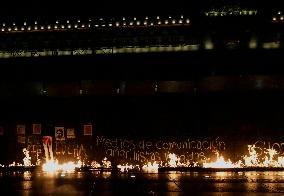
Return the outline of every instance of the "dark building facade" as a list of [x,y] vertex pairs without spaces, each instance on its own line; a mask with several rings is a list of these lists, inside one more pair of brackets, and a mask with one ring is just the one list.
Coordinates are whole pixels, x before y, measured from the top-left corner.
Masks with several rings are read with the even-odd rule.
[[[217,149],[228,156],[234,152],[240,152],[236,159],[247,149],[247,144],[255,144],[262,149],[271,147],[283,154],[283,105],[282,101],[284,85],[282,66],[284,13],[280,10],[267,11],[252,7],[232,6],[222,6],[217,8],[206,8],[199,10],[198,14],[171,15],[161,16],[154,15],[144,16],[63,18],[52,20],[14,20],[2,21],[0,29],[0,62],[1,70],[0,89],[1,109],[0,122],[2,134],[0,138],[4,156],[2,161],[21,160],[22,154],[21,149],[27,146],[35,160],[36,155],[43,156],[41,136],[52,136],[54,140],[54,151],[58,158],[67,159],[75,159],[79,157],[88,161],[95,159],[100,160],[105,156],[117,163],[122,162],[145,163],[149,161],[166,159],[165,153],[175,152],[186,161],[200,161],[212,157]],[[65,127],[65,140],[55,140],[55,127]],[[41,134],[34,134],[32,124],[41,124]],[[84,135],[84,125],[92,125],[92,135]],[[67,128],[75,128],[75,139],[67,136]],[[17,125],[25,125],[25,133],[17,133]]]

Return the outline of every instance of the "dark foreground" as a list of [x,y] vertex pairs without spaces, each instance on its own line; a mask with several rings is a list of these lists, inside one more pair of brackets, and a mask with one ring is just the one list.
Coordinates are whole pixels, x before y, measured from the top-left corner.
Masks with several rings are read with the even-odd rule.
[[105,172],[101,173],[96,171],[90,172],[78,172],[70,174],[60,174],[50,175],[43,173],[34,171],[34,172],[27,171],[25,172],[18,172],[0,173],[0,195],[269,195],[284,195],[284,172],[279,171],[261,172],[257,171],[237,172],[172,172],[155,174],[129,173],[115,173]]

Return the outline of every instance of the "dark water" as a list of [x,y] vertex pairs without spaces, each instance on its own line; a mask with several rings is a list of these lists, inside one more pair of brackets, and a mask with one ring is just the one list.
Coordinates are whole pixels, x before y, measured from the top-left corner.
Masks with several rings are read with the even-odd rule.
[[0,195],[90,195],[215,195],[284,195],[284,172],[183,172],[176,172],[153,174],[132,173],[88,172],[79,172],[68,174],[58,174],[50,175],[40,172],[29,172],[20,172],[0,173]]

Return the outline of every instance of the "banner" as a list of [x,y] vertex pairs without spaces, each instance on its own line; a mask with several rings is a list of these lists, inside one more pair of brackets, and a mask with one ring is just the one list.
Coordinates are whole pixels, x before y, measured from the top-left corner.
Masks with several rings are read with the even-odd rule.
[[32,124],[33,135],[34,134],[41,134],[41,124]]
[[55,127],[55,139],[58,141],[64,141],[65,140],[64,131],[64,127]]
[[45,155],[46,160],[53,160],[53,156],[52,145],[52,137],[50,136],[43,136],[42,140],[44,149]]
[[84,125],[84,135],[92,135],[92,125],[88,124],[90,125]]
[[18,136],[17,141],[18,139],[18,143],[26,144],[25,143],[25,138],[26,140],[25,136]]
[[0,135],[4,135],[4,130],[2,126],[0,126]]
[[25,125],[21,124],[22,125],[17,125],[17,134],[20,135],[24,135],[25,133]]
[[74,139],[75,137],[75,129],[73,128],[67,128],[67,132],[66,130],[67,134],[67,139]]

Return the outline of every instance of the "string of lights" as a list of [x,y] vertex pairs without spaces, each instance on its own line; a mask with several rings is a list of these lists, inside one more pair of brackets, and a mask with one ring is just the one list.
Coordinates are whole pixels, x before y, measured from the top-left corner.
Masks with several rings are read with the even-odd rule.
[[128,18],[124,17],[117,19],[112,18],[110,19],[98,18],[83,20],[79,19],[75,20],[57,20],[48,24],[45,22],[34,21],[32,22],[24,22],[19,24],[15,22],[9,23],[2,22],[1,32],[8,32],[43,31],[53,30],[52,31],[58,30],[62,31],[63,30],[86,29],[100,28],[121,27],[143,27],[160,26],[167,25],[165,26],[180,25],[190,25],[190,19],[186,18],[182,15],[181,15],[177,17],[167,16],[169,17],[162,17],[158,16],[152,17],[144,16],[146,17],[138,17]]

